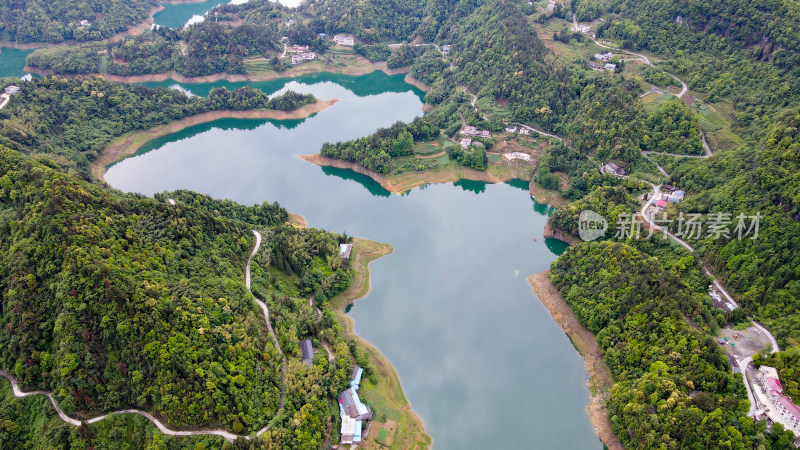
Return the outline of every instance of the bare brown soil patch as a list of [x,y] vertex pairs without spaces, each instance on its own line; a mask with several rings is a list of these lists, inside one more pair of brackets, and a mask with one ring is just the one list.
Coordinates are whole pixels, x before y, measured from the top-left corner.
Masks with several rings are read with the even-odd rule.
[[288,223],[299,226],[304,228],[307,227],[307,223],[303,215],[289,212],[288,214],[289,216]]
[[430,86],[423,82],[414,78],[409,74],[406,74],[405,78],[404,79],[405,82],[412,85],[425,92],[427,92],[430,90]]

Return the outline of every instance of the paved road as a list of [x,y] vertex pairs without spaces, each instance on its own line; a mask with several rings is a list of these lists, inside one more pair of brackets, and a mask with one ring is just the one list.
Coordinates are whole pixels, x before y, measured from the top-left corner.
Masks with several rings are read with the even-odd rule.
[[780,351],[779,345],[774,337],[767,329],[757,322],[751,318],[751,321],[754,326],[761,331],[766,334],[770,341],[772,346],[771,353],[776,353]]
[[[285,402],[285,394],[286,376],[288,364],[287,359],[280,346],[279,342],[269,319],[269,313],[268,308],[264,301],[253,295],[253,297],[262,310],[264,314],[266,325],[276,347],[278,353],[282,355],[282,361],[283,365],[281,371],[281,397],[279,406],[276,415],[283,410]],[[257,230],[251,230],[257,239],[253,250],[248,259],[246,267],[245,282],[247,288],[252,295],[251,286],[251,261],[260,248],[262,240],[261,235]],[[256,433],[257,437],[269,429],[269,424]]]
[[527,125],[520,124],[517,126],[522,127],[540,134],[541,135],[548,137],[554,138],[558,140],[563,141],[561,137],[544,131]]
[[748,357],[738,361],[738,364],[743,376],[744,382],[747,392],[748,399],[750,403],[750,407],[747,416],[750,417],[754,416],[756,411],[760,408],[752,390],[749,377],[748,378],[747,369],[748,365],[752,362],[752,357]]
[[[598,46],[607,49],[634,56],[646,64],[655,67],[647,56],[637,53],[613,47],[600,43],[596,39],[592,37],[592,41]],[[663,72],[668,75],[680,83],[682,88],[680,92],[676,96],[681,99],[686,93],[688,91],[688,87],[686,83],[678,77],[665,71]],[[577,21],[576,26],[577,28]]]
[[[188,431],[178,431],[168,428],[150,413],[136,409],[128,409],[116,411],[83,421],[70,417],[60,408],[50,392],[42,390],[23,392],[20,388],[18,382],[7,372],[0,370],[0,374],[10,382],[13,394],[17,397],[25,397],[35,395],[44,395],[49,399],[60,419],[64,422],[78,427],[84,423],[93,424],[113,415],[128,414],[136,414],[145,417],[153,423],[163,434],[173,436],[192,436],[213,435],[220,436],[231,442],[240,437],[250,441],[250,436],[238,435],[222,429],[208,429]],[[276,415],[284,408],[287,361],[281,350],[276,336],[269,320],[269,314],[266,303],[254,297],[264,313],[266,324],[278,350],[283,356],[283,362],[281,382],[281,398],[279,407]],[[255,230],[251,230],[257,239],[253,250],[248,259],[245,274],[245,284],[249,292],[251,284],[251,260],[260,248],[261,242],[261,234]],[[269,430],[269,424],[255,433],[256,437]],[[333,359],[333,355],[325,343],[330,359]]]
[[[655,200],[656,198],[660,197],[660,185],[656,185],[652,184],[653,190],[648,201],[643,206],[640,212],[642,217],[652,229],[660,231],[664,233],[669,237],[684,247],[690,252],[694,252],[694,248],[671,232],[665,227],[655,224],[653,220],[648,216],[647,211]],[[702,262],[701,264],[705,273],[712,278],[713,283],[716,287],[735,308],[739,308],[738,304],[719,281],[708,269]],[[762,330],[769,334],[763,327]]]
[[[225,430],[217,429],[213,429],[190,431],[176,431],[168,428],[152,415],[144,411],[133,409],[127,409],[116,411],[87,420],[85,422],[91,424],[102,420],[113,415],[130,414],[137,414],[145,417],[155,424],[158,429],[165,435],[178,436],[189,436],[212,435],[220,436],[232,442],[239,436]],[[0,375],[6,378],[11,384],[13,394],[17,397],[25,397],[35,395],[45,395],[50,401],[57,413],[59,417],[63,422],[76,426],[81,426],[84,422],[67,415],[58,405],[50,392],[40,390],[27,392],[23,392],[19,387],[18,382],[5,371],[0,371]]]
[[4,108],[9,101],[10,99],[10,95],[8,94],[0,94],[0,109]]

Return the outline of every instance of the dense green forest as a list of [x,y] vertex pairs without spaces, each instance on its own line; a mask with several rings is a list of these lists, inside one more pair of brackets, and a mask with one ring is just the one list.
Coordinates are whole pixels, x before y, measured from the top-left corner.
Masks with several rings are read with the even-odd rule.
[[[150,411],[177,428],[221,426],[239,434],[272,425],[263,441],[284,448],[318,448],[330,434],[329,425],[338,414],[336,399],[346,383],[354,359],[373,374],[370,363],[351,340],[345,338],[327,300],[349,286],[352,271],[339,254],[339,243],[349,240],[348,236],[284,225],[288,215],[277,203],[248,207],[186,191],[157,195],[153,198],[114,192],[72,177],[5,148],[0,153],[0,288],[2,292],[2,363],[27,389],[49,389],[65,412],[78,417],[131,407]],[[88,431],[61,426],[41,437],[19,432],[27,420],[10,412],[0,436],[6,442],[35,442],[39,439],[64,439],[79,443],[116,433],[121,421],[136,436],[155,441],[151,427],[136,418],[117,418],[92,425]],[[281,350],[273,344],[264,322],[264,316],[243,284],[244,265],[254,242],[250,227],[259,227],[266,238],[253,266],[253,292],[268,303]],[[310,369],[300,363],[299,339],[312,339],[319,355]],[[285,364],[287,381],[283,387],[280,374]],[[37,414],[50,414],[40,403]],[[329,362],[324,345],[333,352]]]
[[[594,332],[617,381],[608,404],[614,431],[627,446],[635,448],[787,448],[792,435],[746,418],[745,390],[712,337],[719,327],[754,316],[773,332],[783,347],[793,346],[800,326],[800,169],[797,156],[800,148],[800,43],[793,29],[800,15],[795,1],[779,0],[756,4],[742,1],[574,0],[550,14],[535,15],[535,8],[503,0],[452,2],[412,0],[339,2],[310,0],[291,13],[270,1],[218,7],[223,25],[210,23],[184,30],[162,30],[112,44],[36,51],[27,61],[33,66],[64,73],[100,72],[127,75],[175,70],[186,75],[242,71],[244,57],[280,52],[279,35],[322,51],[326,46],[318,34],[353,33],[361,42],[355,52],[393,68],[410,66],[411,75],[432,87],[425,97],[432,111],[408,124],[399,123],[354,141],[324,144],[321,155],[355,162],[382,174],[397,170],[393,158],[412,155],[415,143],[456,136],[463,123],[498,132],[506,120],[539,126],[566,138],[548,146],[534,174],[535,181],[574,202],[551,215],[550,224],[575,235],[579,212],[589,208],[609,219],[612,239],[618,215],[640,210],[638,195],[651,190],[647,183],[600,174],[598,164],[613,161],[634,172],[659,175],[642,151],[702,155],[700,106],[673,99],[645,106],[639,77],[662,88],[679,84],[663,70],[681,77],[704,103],[720,106],[742,143],[738,148],[715,149],[714,158],[691,159],[652,155],[671,175],[666,181],[687,191],[687,201],[669,208],[674,213],[761,214],[759,239],[693,240],[694,254],[661,239],[581,244],[569,249],[553,266],[552,279],[583,324]],[[1,234],[25,240],[5,250],[1,286],[17,304],[25,305],[25,295],[53,294],[60,303],[8,311],[5,343],[4,365],[32,386],[59,388],[59,399],[74,410],[91,411],[127,404],[150,408],[172,420],[224,425],[249,430],[275,415],[266,442],[277,447],[320,447],[337,412],[333,400],[353,359],[366,364],[352,342],[344,338],[326,300],[348,285],[350,274],[334,247],[348,237],[285,226],[285,212],[273,205],[246,207],[187,192],[170,193],[185,221],[173,219],[163,196],[151,199],[103,194],[41,165],[89,178],[88,165],[115,136],[199,112],[224,108],[279,107],[284,110],[314,99],[290,96],[281,107],[255,90],[215,91],[205,99],[189,99],[178,92],[119,86],[92,79],[64,80],[55,78],[28,84],[0,114],[0,143],[35,157],[37,164],[5,151],[2,156],[19,168],[0,180],[3,202]],[[599,18],[598,36],[659,55],[663,61],[628,72],[599,74],[560,58],[537,37],[536,25],[574,14],[583,22]],[[241,287],[239,266],[253,242],[243,223],[270,229],[253,269],[255,294],[269,305],[282,351],[289,359],[285,409],[276,415],[281,359]],[[198,356],[198,338],[176,319],[202,321],[201,307],[236,341],[232,348]],[[735,294],[742,308],[733,314],[712,309],[701,261]],[[796,348],[754,361],[778,367],[788,394],[797,397],[798,363]],[[34,244],[50,238],[68,250],[90,234],[119,252],[111,255],[90,247],[58,255]],[[202,401],[181,419],[182,398],[197,392],[212,374],[216,398],[228,411]],[[488,163],[484,149],[452,147],[449,157],[483,171]],[[118,285],[91,290],[111,275],[135,296],[129,305],[110,300]],[[65,212],[69,207],[37,196],[39,189],[63,200],[92,198],[89,210]],[[311,338],[318,353],[310,370],[298,363],[298,341]],[[393,52],[386,44],[416,39],[453,46],[447,58],[429,46],[401,46]],[[142,317],[153,308],[144,320],[120,327],[103,326],[103,315]],[[165,312],[148,304],[145,298],[169,293],[172,310]],[[485,117],[470,106],[471,94],[502,113]],[[176,336],[163,342],[148,341],[145,325]],[[142,287],[131,282],[146,269],[161,283]],[[564,25],[558,45],[584,42]],[[128,361],[125,374],[115,363],[142,344],[144,352]],[[67,262],[95,258],[85,271],[71,270]],[[61,257],[67,265],[39,267],[31,262]],[[124,333],[135,336],[130,347],[111,346]],[[172,233],[187,233],[178,245],[163,241]],[[237,362],[210,369],[220,354]],[[213,258],[217,267],[200,267],[199,258]],[[64,345],[53,348],[53,336],[69,336]],[[240,405],[227,400],[244,392],[248,400]],[[107,393],[130,379],[118,398]],[[212,272],[211,284],[198,284],[197,277]],[[20,214],[31,215],[35,226],[23,226]],[[567,174],[568,188],[559,189],[560,174]],[[76,286],[74,295],[62,288],[68,282]],[[62,303],[70,314],[53,314]],[[119,215],[135,211],[137,222]],[[323,349],[326,344],[334,354],[332,362]],[[129,265],[144,269],[111,271]]]
[[22,91],[0,112],[0,144],[42,159],[46,159],[60,169],[90,179],[89,164],[101,154],[113,139],[131,130],[144,129],[199,113],[213,110],[267,108],[291,110],[315,100],[312,95],[302,95],[291,92],[271,100],[265,93],[257,89],[246,87],[231,91],[224,88],[215,89],[206,97],[188,97],[179,91],[167,89],[153,90],[138,86],[113,83],[97,78],[65,78],[50,77],[22,84]]
[[106,44],[88,44],[78,47],[62,47],[39,49],[27,57],[27,65],[35,69],[57,74],[93,74],[103,72],[111,75],[128,76],[168,72],[173,70],[185,76],[200,76],[219,73],[240,74],[246,72],[242,59],[253,56],[274,56],[282,47],[279,42],[279,36],[273,27],[261,25],[244,25],[233,27],[208,21],[180,30],[173,30],[166,28],[146,32],[138,36]]
[[608,402],[609,416],[615,433],[628,448],[786,448],[793,439],[793,434],[778,427],[767,433],[764,420],[756,423],[743,415],[749,410],[744,387],[737,376],[732,373],[724,353],[708,333],[712,330],[706,325],[690,326],[687,321],[698,324],[694,317],[710,316],[710,303],[707,297],[688,288],[679,277],[663,269],[658,261],[623,243],[584,243],[569,249],[552,266],[551,279],[580,320],[595,334],[616,382]]
[[[265,355],[275,351],[259,327],[263,322],[242,281],[244,263],[254,241],[244,223],[214,218],[200,208],[171,207],[167,202],[103,190],[4,149],[2,156],[2,206],[0,283],[3,293],[3,326],[14,333],[3,333],[3,364],[24,386],[50,389],[64,410],[77,415],[135,406],[156,413],[175,425],[220,424],[237,432],[262,426],[277,410],[280,386],[277,363],[270,364]],[[286,214],[276,205],[265,210],[268,223],[277,224]],[[208,346],[215,342],[228,342],[226,346]]]
[[[105,39],[143,21],[157,4],[155,0],[131,0],[127,1],[97,0],[90,2],[80,2],[72,0],[29,0],[23,1],[3,0],[0,4],[0,40],[24,43],[29,42],[60,42],[66,40],[87,41]],[[88,20],[91,24],[85,28],[81,26],[81,20]]]

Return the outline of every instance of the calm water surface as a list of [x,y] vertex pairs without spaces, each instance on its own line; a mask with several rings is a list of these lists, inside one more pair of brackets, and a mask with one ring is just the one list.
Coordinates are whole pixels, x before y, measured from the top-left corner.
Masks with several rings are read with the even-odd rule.
[[[256,85],[268,92],[284,89],[313,93],[321,99],[338,98],[340,103],[306,120],[288,121],[224,120],[195,127],[153,142],[139,154],[110,167],[105,178],[114,188],[151,195],[164,190],[187,188],[247,204],[276,200],[291,211],[304,215],[310,225],[393,244],[395,252],[372,263],[372,291],[366,299],[357,302],[349,312],[355,319],[357,333],[377,346],[397,369],[410,404],[423,420],[438,449],[576,449],[601,448],[585,411],[589,399],[583,360],[528,287],[525,276],[547,269],[554,258],[564,250],[563,243],[543,238],[542,231],[551,208],[534,202],[523,183],[492,185],[468,181],[420,188],[402,196],[391,195],[370,179],[348,170],[321,168],[299,159],[296,155],[317,153],[323,142],[350,139],[369,134],[377,128],[421,115],[421,93],[402,83],[402,77],[389,77],[379,72],[359,78],[327,75]],[[201,94],[212,86],[184,86]]]
[[26,57],[35,50],[22,50],[6,47],[2,47],[0,50],[0,77],[20,77],[26,74],[24,70],[26,63]]

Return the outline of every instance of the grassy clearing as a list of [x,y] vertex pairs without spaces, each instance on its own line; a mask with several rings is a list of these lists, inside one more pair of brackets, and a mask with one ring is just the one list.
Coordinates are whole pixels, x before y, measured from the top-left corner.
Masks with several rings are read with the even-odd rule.
[[332,49],[321,55],[318,55],[318,59],[295,65],[282,72],[278,72],[273,69],[267,58],[260,57],[248,59],[244,61],[246,73],[259,79],[268,79],[284,77],[293,77],[305,74],[319,72],[327,72],[352,75],[363,75],[377,69],[365,59],[351,52],[337,49]]
[[571,40],[568,44],[553,40],[554,33],[560,33],[565,25],[571,33],[572,22],[563,19],[553,18],[545,24],[532,23],[537,31],[538,36],[549,49],[553,51],[558,58],[570,62],[582,63],[587,60],[592,55],[598,51],[598,47],[593,42],[587,38],[583,42],[579,42],[575,39]]
[[486,114],[499,120],[510,121],[512,118],[511,110],[506,106],[502,105],[488,97],[482,97],[477,99],[476,106],[479,110]]
[[570,200],[562,196],[558,191],[550,190],[544,188],[536,182],[530,182],[529,192],[538,203],[546,204],[557,208],[565,206],[571,202]]
[[729,105],[720,103],[712,105],[705,103],[698,99],[692,104],[692,108],[698,113],[701,128],[706,135],[707,141],[714,151],[721,150],[729,150],[737,148],[743,144],[743,141],[731,128],[732,119],[729,113],[723,112],[727,109],[733,109]]
[[651,113],[664,103],[675,97],[674,95],[667,93],[660,94],[654,93],[650,94],[640,98],[643,102],[645,110],[649,113]]
[[413,150],[415,155],[430,155],[439,153],[444,150],[448,147],[457,145],[453,143],[448,141],[439,141],[435,142],[420,142],[415,145]]
[[369,262],[389,254],[394,250],[391,245],[363,239],[355,239],[351,258],[355,275],[349,288],[331,300],[331,304],[339,320],[344,326],[344,333],[358,342],[361,349],[367,353],[371,361],[378,370],[378,384],[372,384],[366,376],[362,382],[359,394],[373,405],[377,416],[385,417],[386,423],[375,423],[381,427],[378,432],[371,432],[361,445],[366,448],[382,448],[387,447],[392,449],[431,448],[432,440],[424,430],[421,420],[413,411],[403,393],[399,378],[395,370],[377,349],[356,335],[353,328],[354,320],[345,314],[345,308],[352,302],[367,295],[370,288]]

